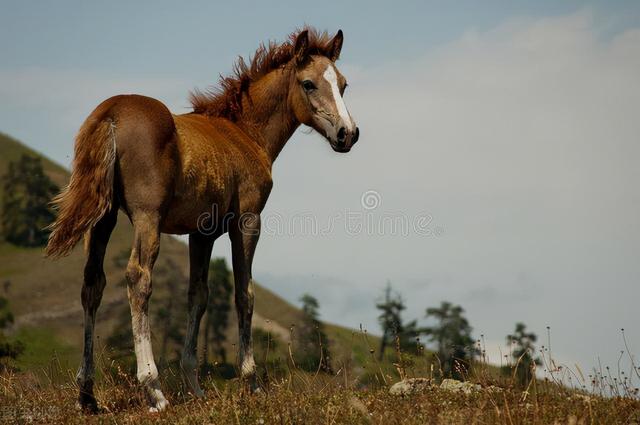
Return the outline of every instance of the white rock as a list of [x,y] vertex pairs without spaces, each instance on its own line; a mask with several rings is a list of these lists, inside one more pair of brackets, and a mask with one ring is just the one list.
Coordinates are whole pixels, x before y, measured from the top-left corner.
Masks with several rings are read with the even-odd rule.
[[398,382],[393,385],[389,390],[390,394],[395,395],[406,395],[420,393],[424,392],[431,387],[431,380],[426,378],[410,378]]
[[466,394],[469,394],[480,391],[482,389],[480,385],[467,382],[463,382],[452,379],[444,379],[441,384],[439,388],[449,391],[455,391],[462,392]]

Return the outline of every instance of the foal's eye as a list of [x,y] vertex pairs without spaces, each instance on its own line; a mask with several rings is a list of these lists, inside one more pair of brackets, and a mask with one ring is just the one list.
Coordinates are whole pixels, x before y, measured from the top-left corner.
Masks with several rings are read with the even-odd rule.
[[316,89],[316,87],[311,80],[304,80],[302,83],[303,89],[307,92],[309,92],[315,89]]

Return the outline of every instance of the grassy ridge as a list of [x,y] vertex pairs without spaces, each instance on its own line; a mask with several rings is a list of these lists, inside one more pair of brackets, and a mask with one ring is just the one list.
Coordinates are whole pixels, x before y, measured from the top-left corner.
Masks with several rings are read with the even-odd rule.
[[[0,131],[0,177],[6,173],[9,163],[18,160],[24,154],[40,157],[42,161],[44,171],[58,186],[62,186],[67,182],[69,174],[67,170],[63,167],[9,136]],[[0,196],[4,188],[0,185]]]

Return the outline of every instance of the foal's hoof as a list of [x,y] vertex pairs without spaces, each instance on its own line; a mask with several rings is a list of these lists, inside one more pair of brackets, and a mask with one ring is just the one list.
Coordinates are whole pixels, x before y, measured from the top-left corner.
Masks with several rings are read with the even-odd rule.
[[79,411],[89,414],[96,414],[100,412],[97,402],[95,398],[92,394],[88,394],[83,392],[81,392],[77,401],[76,400],[75,408]]
[[255,375],[254,375],[242,378],[242,381],[244,390],[251,394],[258,394],[262,391],[259,385],[258,384],[257,379]]
[[157,401],[156,405],[149,408],[149,412],[152,413],[158,413],[166,409],[169,405],[168,401],[166,400],[162,400],[158,402]]
[[203,390],[200,388],[195,388],[197,389],[193,389],[192,393],[194,397],[198,398],[199,399],[204,398],[205,394]]
[[157,413],[162,411],[166,409],[169,405],[169,403],[164,396],[162,392],[159,388],[149,388],[147,393],[150,404],[149,413]]

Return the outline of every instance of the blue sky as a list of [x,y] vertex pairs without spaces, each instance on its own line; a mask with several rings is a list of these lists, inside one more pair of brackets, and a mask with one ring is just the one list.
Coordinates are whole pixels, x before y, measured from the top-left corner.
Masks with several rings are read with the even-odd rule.
[[[3,1],[0,19],[2,42],[3,67],[12,68],[35,66],[97,70],[121,71],[127,74],[197,76],[208,78],[210,73],[229,69],[230,63],[238,54],[252,52],[259,40],[279,39],[292,29],[305,23],[328,29],[342,28],[348,36],[349,60],[366,65],[375,65],[382,61],[399,60],[451,40],[471,29],[486,30],[511,17],[538,17],[567,14],[587,6],[603,18],[603,24],[619,30],[636,23],[640,15],[640,5],[636,2],[581,2],[577,1],[493,2],[464,1],[460,2],[409,1],[394,5],[384,1],[358,2],[277,2],[278,6],[263,2],[189,2],[181,5],[168,1],[138,2],[114,1],[104,4],[79,1],[45,1],[39,2]],[[206,68],[215,64],[214,71]]]
[[[250,55],[261,41],[280,40],[302,24],[346,32],[340,67],[351,83],[345,99],[362,132],[361,141],[350,155],[336,156],[319,136],[300,129],[282,153],[274,168],[275,187],[265,213],[273,222],[311,216],[321,228],[333,217],[340,217],[331,232],[319,235],[302,232],[267,232],[261,239],[254,266],[255,278],[294,302],[306,291],[320,299],[322,318],[349,326],[377,330],[374,302],[389,279],[407,300],[406,319],[422,318],[425,308],[446,299],[465,306],[477,337],[483,333],[495,354],[516,321],[523,321],[540,335],[551,325],[556,353],[562,361],[589,369],[599,357],[613,366],[622,347],[618,331],[623,326],[640,353],[640,330],[637,326],[637,302],[639,298],[640,196],[638,181],[640,86],[640,2],[509,2],[357,2],[271,3],[139,2],[13,2],[2,1],[0,21],[0,129],[65,165],[70,165],[73,136],[89,112],[103,99],[117,93],[134,92],[160,98],[176,113],[188,111],[187,91],[215,84],[218,73],[228,73],[237,55]],[[407,219],[427,218],[428,233],[390,231],[352,234],[345,228],[345,216],[355,211],[374,221],[390,217]],[[374,211],[362,210],[361,194],[374,190],[381,204]],[[221,239],[213,254],[228,256],[228,243]]]
[[[281,40],[292,30],[307,23],[333,31],[341,27],[347,34],[343,62],[360,67],[377,67],[414,58],[451,41],[468,31],[487,31],[508,19],[559,16],[586,9],[597,15],[600,34],[616,33],[636,24],[640,18],[640,5],[636,2],[593,2],[566,1],[500,2],[442,2],[410,1],[392,5],[388,2],[327,2],[304,4],[300,2],[279,2],[277,7],[265,2],[189,2],[182,4],[168,1],[140,2],[115,1],[104,4],[80,1],[44,1],[37,3],[18,1],[2,1],[0,20],[0,70],[9,72],[38,71],[99,76],[112,81],[122,81],[125,88],[135,91],[139,80],[167,81],[173,86],[150,93],[170,103],[179,112],[188,110],[185,91],[214,85],[220,73],[228,73],[237,55],[249,56],[261,41]],[[60,129],[33,125],[33,121],[46,122],[53,119],[48,108],[30,107],[30,118],[13,105],[5,103],[0,109],[5,121],[3,130],[18,137],[63,163],[70,164],[68,144],[61,140],[67,133]],[[44,80],[42,96],[53,104],[55,99],[49,98]]]
[[[285,1],[275,4],[263,2],[190,2],[180,5],[170,1],[137,2],[115,1],[104,4],[80,1],[55,2],[43,0],[36,8],[32,2],[4,2],[1,23],[3,57],[8,67],[41,66],[65,68],[100,69],[131,74],[208,76],[212,72],[227,69],[236,55],[254,51],[257,41],[281,37],[292,29],[305,23],[328,29],[342,28],[348,36],[349,60],[367,65],[375,65],[381,61],[398,60],[455,38],[468,29],[487,29],[512,16],[543,16],[565,14],[584,6],[584,2],[566,1],[504,2],[445,2],[409,1],[392,5],[386,1],[356,2],[313,2]],[[609,2],[598,2],[590,6],[616,20],[615,26],[625,25],[640,13],[640,7],[634,2],[618,3],[614,13],[605,9]]]

